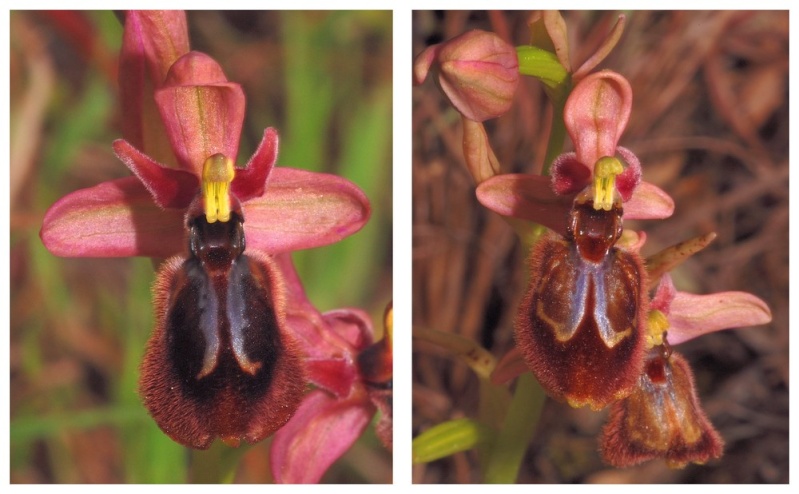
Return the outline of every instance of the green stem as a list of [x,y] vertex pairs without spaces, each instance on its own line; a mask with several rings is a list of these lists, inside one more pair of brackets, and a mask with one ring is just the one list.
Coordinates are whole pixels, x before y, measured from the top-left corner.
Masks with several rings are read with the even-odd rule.
[[518,380],[513,398],[511,402],[505,422],[491,451],[491,455],[487,462],[485,473],[485,483],[500,484],[515,483],[527,447],[538,422],[545,398],[543,391],[538,383],[530,373],[523,373]]

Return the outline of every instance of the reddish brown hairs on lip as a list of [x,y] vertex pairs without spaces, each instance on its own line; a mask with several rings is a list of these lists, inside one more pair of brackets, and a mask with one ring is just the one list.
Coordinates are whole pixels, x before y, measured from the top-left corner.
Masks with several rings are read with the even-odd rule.
[[594,211],[591,204],[581,204],[576,201],[572,214],[571,239],[554,235],[541,239],[530,254],[530,286],[521,304],[515,327],[515,340],[527,364],[550,395],[574,406],[588,405],[599,410],[630,393],[642,370],[644,351],[644,336],[642,331],[647,304],[645,289],[645,271],[640,256],[614,247],[621,232],[621,205],[610,211]]
[[289,420],[299,405],[305,389],[305,381],[298,347],[286,329],[284,311],[285,297],[281,275],[270,257],[256,251],[245,254],[241,216],[235,213],[230,222],[208,224],[203,217],[196,218],[190,228],[192,252],[188,258],[178,256],[167,261],[160,271],[154,286],[156,327],[148,343],[142,366],[140,391],[146,407],[163,431],[177,442],[193,448],[206,449],[217,436],[230,446],[237,446],[242,439],[253,444],[272,434]]
[[672,468],[680,468],[691,462],[702,464],[711,459],[719,458],[723,452],[723,442],[702,409],[696,394],[692,372],[683,357],[677,354],[663,355],[657,347],[650,352],[638,385],[628,398],[613,405],[608,423],[603,429],[600,448],[604,461],[616,467],[632,466],[656,458],[664,458]]

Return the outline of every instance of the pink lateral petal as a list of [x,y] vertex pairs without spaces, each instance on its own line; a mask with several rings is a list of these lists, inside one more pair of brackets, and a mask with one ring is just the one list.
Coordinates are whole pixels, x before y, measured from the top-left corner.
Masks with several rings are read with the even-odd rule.
[[677,292],[670,275],[667,273],[662,276],[650,305],[650,310],[659,310],[668,317],[671,312],[671,306],[672,302],[676,296]]
[[65,257],[118,257],[141,256],[165,258],[186,250],[182,211],[160,209],[153,201],[150,194],[135,176],[102,183],[96,186],[74,192],[57,201],[45,214],[40,236],[44,245],[55,255]]
[[165,167],[153,160],[148,156],[142,153],[125,140],[119,139],[113,142],[113,148],[117,156],[138,178],[149,192],[158,206],[165,208],[182,209],[188,207],[199,191],[199,179],[190,172]]
[[578,160],[593,170],[594,165],[598,159],[607,156],[615,156],[618,142],[628,122],[632,105],[632,90],[628,81],[622,76],[607,69],[591,74],[579,82],[567,100],[564,110],[564,122],[573,143]]
[[551,188],[549,177],[529,174],[503,174],[491,178],[482,183],[477,187],[476,194],[479,201],[486,207],[499,214],[535,222],[545,226],[563,235],[566,233],[566,219],[572,204],[572,197],[556,195]]
[[698,295],[678,291],[671,305],[670,314],[668,318],[670,325],[668,333],[668,341],[672,344],[678,344],[705,334],[725,329],[746,327],[765,324],[771,321],[771,313],[767,304],[756,296],[743,292],[724,292],[705,295]]
[[207,55],[197,52],[190,52],[179,59],[171,68],[165,86],[157,91],[155,97],[173,149],[182,168],[201,176],[203,164],[208,157],[220,152],[236,162],[245,109],[245,97],[240,84],[227,82],[217,62]]
[[624,213],[623,215],[624,219],[662,219],[670,217],[674,211],[674,201],[666,192],[651,183],[646,182],[642,182],[635,189],[630,200],[624,203],[623,207]]
[[270,451],[270,463],[276,483],[318,483],[330,466],[347,451],[358,438],[369,423],[374,412],[373,407],[362,390],[362,396],[356,396],[346,400],[337,400],[327,393],[317,390],[308,394],[291,420],[275,434]]
[[338,176],[283,167],[274,167],[265,194],[244,204],[246,240],[248,247],[258,248],[273,254],[327,245],[338,241],[360,230],[370,217],[370,206],[365,194],[351,182]]
[[623,172],[616,178],[616,182],[617,188],[624,202],[629,201],[635,190],[640,185],[642,174],[640,161],[633,152],[623,147],[619,146],[616,150],[619,155],[623,158],[627,165]]
[[552,164],[550,168],[552,185],[554,192],[559,195],[573,195],[578,193],[591,183],[591,169],[579,161],[578,161],[575,153],[564,153],[557,157]]
[[231,186],[232,193],[242,202],[263,195],[268,178],[277,158],[279,141],[276,129],[272,128],[266,128],[262,140],[255,153],[243,169],[236,169],[236,174]]

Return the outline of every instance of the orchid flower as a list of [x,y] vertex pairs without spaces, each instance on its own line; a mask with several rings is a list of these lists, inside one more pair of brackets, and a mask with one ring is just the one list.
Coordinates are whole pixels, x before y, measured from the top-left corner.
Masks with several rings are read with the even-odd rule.
[[317,387],[306,395],[292,419],[274,435],[270,459],[275,480],[280,483],[316,483],[336,460],[348,450],[370,422],[376,411],[381,412],[376,432],[385,446],[391,449],[392,439],[391,419],[392,415],[391,391],[392,375],[392,324],[391,309],[386,314],[386,333],[380,341],[374,342],[374,330],[369,316],[358,309],[341,309],[321,314],[307,300],[292,264],[284,254],[276,257],[284,273],[289,301],[288,322],[306,352],[305,365],[308,378]]
[[[771,313],[767,304],[759,298],[746,292],[732,291],[701,295],[677,291],[674,286],[670,274],[664,273],[649,306],[650,312],[657,311],[663,314],[667,321],[668,343],[674,345],[684,343],[702,335],[722,330],[766,324],[771,321]],[[492,382],[499,384],[509,381],[527,370],[517,349],[513,348],[501,359],[491,377]],[[648,347],[662,344],[662,339],[655,339]],[[653,257],[645,259],[645,264],[649,266]],[[642,247],[640,243],[631,249],[637,251]]]
[[[477,198],[484,206],[504,216],[531,248],[528,265],[530,283],[514,323],[516,347],[494,369],[490,380],[498,385],[531,369],[546,393],[575,407],[588,405],[597,410],[611,405],[611,416],[600,443],[604,460],[620,468],[661,457],[673,468],[708,461],[722,455],[723,442],[701,409],[689,364],[670,347],[709,332],[739,326],[763,324],[772,319],[767,305],[755,296],[735,291],[708,295],[691,295],[675,291],[667,271],[676,264],[675,257],[691,255],[709,236],[679,254],[644,261],[639,254],[647,235],[623,230],[622,219],[661,219],[671,216],[675,203],[663,190],[642,180],[641,163],[634,153],[620,144],[632,110],[632,89],[625,77],[608,70],[591,73],[619,40],[624,23],[623,15],[610,35],[576,71],[571,70],[567,29],[557,12],[543,12],[530,21],[532,44],[517,48],[517,71],[542,81],[554,109],[543,174],[503,174],[481,122],[509,110],[486,96],[490,90],[474,96],[441,76],[438,83],[462,117],[464,155],[467,167],[477,184]],[[521,412],[526,382],[518,382],[499,441],[483,449],[504,464],[521,450],[512,433],[526,432],[530,417],[536,414],[528,409]],[[457,442],[469,442],[471,446],[490,441],[491,434],[473,426],[468,441],[465,427],[452,427],[427,437],[457,443],[448,452],[467,449]],[[439,44],[424,51],[414,65],[417,83],[435,60],[444,51]],[[499,69],[489,68],[485,80],[463,85],[470,88],[503,87],[496,82]],[[532,229],[517,220],[537,223],[559,234],[541,235],[543,228]],[[574,145],[574,151],[560,154],[566,132]],[[653,299],[648,293],[660,281]],[[456,70],[445,75],[457,81]]]
[[[111,181],[67,195],[52,206],[45,215],[41,235],[43,243],[54,255],[75,257],[121,257],[132,256],[167,257],[184,251],[184,213],[199,192],[206,158],[219,154],[235,164],[244,113],[244,95],[238,84],[228,82],[218,64],[204,53],[190,52],[178,59],[170,69],[163,87],[156,91],[156,100],[179,166],[172,169],[141,152],[126,140],[115,140],[113,147],[118,157],[136,176]],[[248,246],[274,254],[324,245],[338,241],[361,228],[369,216],[368,200],[355,185],[336,176],[274,166],[277,157],[278,133],[270,128],[265,130],[262,142],[245,167],[237,169],[229,185],[231,193],[242,203],[246,216],[245,230]]]
[[[113,142],[114,152],[136,176],[111,181],[67,195],[52,206],[46,214],[40,235],[45,246],[56,255],[71,257],[110,257],[143,256],[162,258],[184,251],[184,212],[199,192],[205,160],[219,153],[235,165],[245,110],[245,98],[240,85],[228,81],[218,63],[205,54],[188,51],[188,35],[185,14],[179,11],[127,12],[121,59],[120,84],[125,115],[125,139]],[[359,230],[369,218],[369,203],[363,193],[350,182],[335,176],[276,166],[278,147],[277,131],[268,127],[255,153],[243,168],[237,168],[229,190],[245,207],[247,218],[245,225],[248,246],[275,254],[333,243]],[[149,115],[147,100],[152,100],[157,115]],[[162,134],[154,134],[148,129],[164,128]],[[174,162],[176,167],[165,166]]]
[[[765,324],[771,321],[771,313],[765,302],[751,294],[735,291],[698,295],[677,291],[668,273],[663,276],[650,305],[646,334],[648,350],[639,383],[629,396],[611,405],[610,417],[600,440],[602,456],[609,464],[619,467],[626,467],[656,458],[664,458],[671,467],[680,468],[691,462],[702,463],[722,455],[723,442],[702,410],[695,388],[690,366],[682,356],[671,351],[671,347],[703,335],[721,330]],[[492,380],[496,385],[505,382],[528,370],[518,349],[513,349],[504,356],[492,375]]]
[[[575,87],[568,99],[564,111],[564,122],[575,148],[574,152],[561,154],[552,164],[551,177],[531,174],[502,174],[489,179],[477,187],[477,198],[486,207],[502,215],[539,223],[561,234],[566,233],[566,218],[575,196],[593,182],[606,191],[617,189],[624,203],[624,219],[651,219],[668,217],[673,213],[674,203],[666,193],[654,185],[641,181],[641,167],[638,158],[629,150],[618,145],[629,118],[632,106],[632,91],[626,79],[617,73],[605,70],[586,77]],[[606,206],[612,203],[612,196],[606,196],[611,200],[602,202]],[[602,170],[606,176],[598,176],[598,170]]]
[[[185,18],[172,12],[132,12],[127,18],[123,51],[122,94],[130,96],[127,138],[113,142],[114,151],[135,176],[111,181],[71,193],[54,204],[46,213],[40,234],[43,244],[55,255],[76,257],[173,256],[162,266],[155,285],[156,327],[145,355],[140,386],[145,404],[166,434],[184,445],[206,449],[217,435],[229,445],[259,441],[284,424],[300,404],[305,380],[301,361],[309,349],[301,347],[285,314],[296,310],[286,302],[282,270],[289,270],[272,259],[276,255],[335,242],[359,230],[369,218],[369,200],[355,185],[340,177],[277,166],[278,132],[268,127],[255,153],[243,168],[235,167],[246,102],[240,85],[228,81],[219,64],[204,53],[188,52]],[[143,66],[149,67],[149,81],[171,153],[163,153],[162,136],[148,134],[147,83]],[[231,379],[249,380],[247,386],[228,386]],[[264,334],[248,330],[256,322]],[[152,149],[157,159],[136,146]]]
[[745,292],[726,292],[708,295],[694,295],[676,291],[670,276],[665,273],[651,302],[647,332],[649,352],[637,387],[628,397],[614,404],[600,440],[600,449],[604,460],[615,467],[626,467],[656,458],[664,458],[670,467],[681,468],[691,462],[702,464],[723,454],[723,442],[701,408],[690,367],[683,357],[671,350],[671,345],[685,342],[704,334],[734,327],[752,326],[768,323],[771,319],[770,309],[762,300]]

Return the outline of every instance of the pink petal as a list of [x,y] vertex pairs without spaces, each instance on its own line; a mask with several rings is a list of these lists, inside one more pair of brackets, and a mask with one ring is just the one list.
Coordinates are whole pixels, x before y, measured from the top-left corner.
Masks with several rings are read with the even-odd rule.
[[217,153],[221,153],[236,161],[245,108],[245,98],[240,85],[227,82],[220,66],[210,56],[197,52],[190,52],[179,59],[171,68],[165,86],[157,91],[155,97],[173,149],[182,168],[200,176],[205,159]]
[[135,176],[102,183],[96,186],[74,192],[57,201],[46,213],[40,235],[43,243],[54,255],[68,257],[118,257],[143,256],[165,258],[186,250],[182,211],[160,209],[153,201],[150,194]]
[[503,174],[490,178],[478,186],[476,192],[478,200],[486,207],[499,214],[535,222],[543,225],[563,235],[566,235],[566,219],[572,204],[572,197],[558,196],[551,189],[549,177],[529,174]]
[[113,142],[113,148],[117,156],[138,178],[151,194],[156,204],[162,208],[171,208],[182,209],[187,207],[198,193],[199,189],[199,181],[198,177],[187,171],[164,167],[139,151],[125,140],[119,139]]
[[236,169],[236,174],[231,186],[232,193],[242,202],[263,195],[267,180],[276,160],[278,151],[278,132],[273,128],[266,128],[262,140],[253,156],[243,169]]
[[575,153],[564,153],[557,157],[551,166],[550,170],[553,190],[557,195],[573,195],[579,193],[590,184],[592,170],[578,160]]
[[616,186],[623,201],[628,202],[641,181],[641,175],[642,175],[640,162],[636,155],[631,151],[618,145],[616,151],[623,159],[627,165],[623,172],[616,178]]
[[[326,353],[313,352],[313,357],[306,359],[306,371],[311,382],[334,393],[336,396],[343,397],[350,393],[353,385],[359,378],[357,364],[355,360],[358,351],[370,345],[373,340],[373,330],[370,318],[365,312],[358,309],[339,309],[322,314],[322,323],[315,328],[314,339],[321,338],[328,349]],[[305,341],[310,336],[305,334]]]
[[245,228],[247,245],[273,254],[325,245],[336,242],[358,231],[370,217],[370,206],[365,194],[354,184],[337,176],[283,167],[275,167],[271,174],[266,192],[263,197],[253,199],[244,204]]
[[[142,149],[159,158],[164,158],[156,149],[170,152],[163,124],[157,116],[152,91],[163,84],[170,66],[182,55],[189,51],[188,34],[185,11],[130,11],[126,13],[125,26],[119,64],[120,101],[122,105],[122,118],[123,134],[135,147]],[[145,74],[149,68],[149,77]]]
[[623,206],[624,212],[623,219],[660,219],[667,218],[673,214],[674,208],[674,201],[666,192],[651,183],[645,182],[641,182],[634,192],[629,201],[625,202]]
[[[576,153],[564,153],[557,157],[551,166],[552,186],[554,191],[559,195],[573,195],[579,193],[591,184],[591,179],[593,163],[590,167],[578,160]],[[616,186],[623,201],[628,202],[641,181],[641,171],[640,162],[633,152],[623,147],[617,147],[615,152],[623,158],[627,165],[622,173],[616,177]]]
[[753,295],[743,292],[725,292],[706,295],[695,295],[678,291],[672,303],[669,318],[670,328],[668,332],[668,341],[672,344],[678,344],[708,333],[731,328],[737,328],[765,324],[771,321],[771,312],[766,303]]
[[275,434],[271,447],[270,461],[275,481],[279,483],[318,483],[329,467],[349,449],[369,423],[374,412],[373,407],[364,392],[347,400],[337,400],[329,394],[317,390],[308,394],[291,420]]
[[626,79],[617,73],[607,70],[603,70],[590,75],[578,83],[567,100],[564,110],[564,121],[575,148],[578,160],[592,169],[598,159],[607,156],[615,156],[618,142],[628,122],[632,105],[632,89]]
[[659,310],[668,317],[671,312],[671,305],[677,293],[670,275],[666,272],[662,277],[654,296],[651,301],[650,310]]

